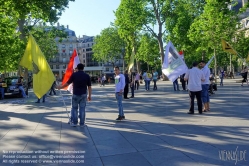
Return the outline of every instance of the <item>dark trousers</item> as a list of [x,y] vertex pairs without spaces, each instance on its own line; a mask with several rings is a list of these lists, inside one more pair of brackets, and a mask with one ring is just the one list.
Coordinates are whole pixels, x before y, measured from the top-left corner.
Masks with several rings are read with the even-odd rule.
[[135,89],[137,89],[138,91],[139,87],[139,80],[136,80],[135,83]]
[[189,112],[195,113],[194,112],[194,103],[195,97],[197,98],[197,102],[198,108],[199,113],[202,113],[202,101],[201,96],[202,92],[201,94],[202,91],[198,91],[194,92],[193,91],[189,91],[190,103],[190,107]]
[[183,90],[186,90],[186,82],[184,81],[180,82],[182,83],[182,86]]
[[134,97],[134,84],[131,84],[130,89],[131,87],[131,96]]
[[153,90],[157,90],[157,85],[156,84],[157,80],[153,80],[154,84]]
[[[41,102],[45,102],[46,94],[42,97],[43,101]],[[39,99],[36,101],[40,103],[40,99]]]
[[128,98],[127,97],[129,90],[129,84],[126,84],[125,86],[123,96],[124,94],[124,98]]
[[56,94],[54,87],[53,85],[50,90],[49,96],[50,94],[51,96],[53,92],[55,96]]

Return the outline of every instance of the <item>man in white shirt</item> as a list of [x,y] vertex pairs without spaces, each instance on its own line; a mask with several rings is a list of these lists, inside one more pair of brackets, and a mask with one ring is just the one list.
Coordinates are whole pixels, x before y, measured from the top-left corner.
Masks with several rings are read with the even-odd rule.
[[192,69],[188,70],[185,75],[184,78],[185,82],[186,81],[188,80],[188,84],[189,96],[191,101],[190,104],[190,108],[188,114],[194,114],[194,101],[195,97],[197,98],[197,102],[199,114],[202,114],[202,104],[201,95],[202,89],[201,82],[206,80],[205,79],[203,72],[197,67],[198,63],[194,61]]
[[122,96],[124,91],[125,83],[125,78],[123,74],[120,74],[120,71],[118,66],[116,66],[114,67],[115,77],[115,94],[118,106],[119,111],[119,115],[117,119],[115,120],[121,120],[125,119],[124,113],[123,111],[122,100]]
[[204,61],[200,61],[200,63],[199,64],[202,69],[201,69],[203,72],[205,79],[205,81],[202,81],[202,100],[204,107],[203,111],[205,112],[210,111],[209,104],[210,101],[209,96],[208,90],[210,85],[209,79],[210,75],[210,70]]

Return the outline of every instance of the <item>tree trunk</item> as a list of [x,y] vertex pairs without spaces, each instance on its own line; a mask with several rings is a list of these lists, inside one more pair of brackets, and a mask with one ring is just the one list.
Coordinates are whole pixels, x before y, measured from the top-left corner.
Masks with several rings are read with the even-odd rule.
[[[162,38],[162,35],[159,35],[157,39],[158,39],[160,53],[161,61],[161,68],[163,66],[164,60],[164,50]],[[163,81],[168,81],[168,80],[167,76],[162,73]]]
[[[26,17],[21,17],[18,21],[18,25],[20,33],[21,32],[19,37],[23,42],[26,38],[25,37],[26,35],[24,30],[25,18]],[[28,94],[28,69],[25,68],[23,76],[25,80],[26,92],[27,96]],[[19,65],[18,75],[21,76],[22,71],[22,67],[20,66]],[[23,55],[21,55],[20,59],[21,59]]]

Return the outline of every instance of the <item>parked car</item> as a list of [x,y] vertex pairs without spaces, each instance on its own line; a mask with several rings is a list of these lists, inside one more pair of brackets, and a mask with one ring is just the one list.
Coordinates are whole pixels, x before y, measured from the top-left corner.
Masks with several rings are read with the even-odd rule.
[[[7,77],[9,78],[5,78],[4,81],[7,85],[7,87],[5,87],[4,92],[5,92],[4,96],[8,97],[12,96],[17,97],[22,97],[22,92],[21,92],[16,84],[18,80],[18,77]],[[24,85],[24,89],[26,89],[25,87]]]

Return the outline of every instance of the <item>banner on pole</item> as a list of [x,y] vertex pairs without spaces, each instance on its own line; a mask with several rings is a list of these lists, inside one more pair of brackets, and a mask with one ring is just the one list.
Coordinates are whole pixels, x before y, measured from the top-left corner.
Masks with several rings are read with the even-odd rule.
[[181,75],[185,73],[188,69],[188,68],[183,60],[180,56],[178,52],[173,45],[172,42],[169,42],[166,47],[164,59],[162,71],[169,79],[169,80],[173,82],[174,81]]

